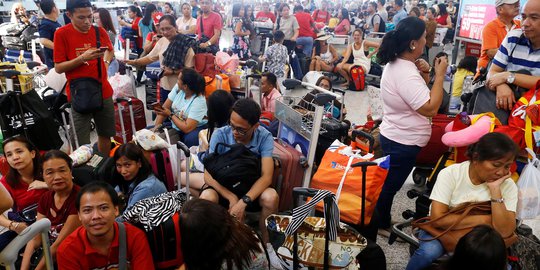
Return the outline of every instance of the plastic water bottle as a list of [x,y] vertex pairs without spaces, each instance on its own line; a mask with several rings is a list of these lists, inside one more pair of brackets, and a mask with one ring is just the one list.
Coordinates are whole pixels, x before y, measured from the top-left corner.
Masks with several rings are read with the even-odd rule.
[[464,111],[464,112],[459,113],[458,115],[459,119],[465,126],[469,126],[471,125],[471,121],[469,117],[468,116],[467,112]]

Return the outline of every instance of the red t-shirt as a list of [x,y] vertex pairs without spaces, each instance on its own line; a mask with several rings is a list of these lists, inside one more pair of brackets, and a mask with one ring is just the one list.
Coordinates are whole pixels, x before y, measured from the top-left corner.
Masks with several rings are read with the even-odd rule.
[[[68,236],[60,245],[57,252],[57,261],[59,270],[73,270],[118,269],[119,249],[118,224],[114,224],[115,235],[114,239],[110,246],[108,255],[103,255],[91,246],[87,237],[87,233],[85,227],[81,226]],[[127,239],[127,251],[128,269],[135,270],[153,270],[154,266],[151,252],[144,232],[129,223],[125,223]]]
[[444,15],[440,15],[440,16],[436,18],[437,23],[444,26],[448,24],[447,23],[448,14]]
[[46,189],[38,189],[28,190],[29,186],[26,182],[21,181],[14,187],[8,184],[6,179],[4,175],[0,181],[6,189],[10,194],[14,202],[14,208],[13,206],[14,211],[20,211],[27,207],[37,203],[41,199],[39,198],[49,190]]
[[294,14],[296,18],[299,25],[299,37],[314,37],[315,35],[312,25],[314,22],[313,18],[308,13],[304,12],[300,12]]
[[318,9],[314,11],[312,15],[313,20],[318,23],[321,22],[327,24],[330,18],[331,17],[329,12],[327,11],[323,11]]
[[[132,29],[137,33],[139,33],[139,23],[142,18],[140,17],[136,17],[133,21],[132,25]],[[143,37],[138,37],[136,41],[137,43],[138,48],[142,48],[143,41]]]
[[[209,39],[213,37],[214,33],[214,29],[219,29],[221,30],[223,28],[221,16],[217,13],[211,11],[210,13],[209,11],[208,17],[204,18],[202,22],[203,26],[203,32]],[[203,15],[204,16],[199,16],[197,19],[197,28],[196,32],[199,40],[202,37],[201,32],[200,26],[201,26],[200,20],[205,16]]]
[[78,186],[74,185],[70,194],[63,204],[59,210],[54,203],[54,196],[55,192],[51,190],[47,191],[39,200],[37,209],[38,213],[42,214],[51,221],[51,226],[50,233],[53,239],[57,238],[67,219],[71,215],[77,215],[77,210],[75,206],[75,202],[77,194],[80,189]]
[[256,19],[264,18],[268,18],[273,22],[271,23],[275,23],[276,18],[274,13],[273,12],[269,12],[259,11],[256,16]]
[[[96,48],[96,37],[95,28],[91,27],[87,33],[82,33],[75,29],[71,23],[60,28],[55,32],[54,43],[54,63],[60,63],[74,59],[85,52],[88,48]],[[68,80],[66,87],[66,93],[68,97],[68,100],[71,100],[69,81],[75,79],[85,77],[91,77],[98,80],[97,59],[87,61],[89,65],[83,64],[72,70],[65,73]],[[108,81],[107,70],[103,61],[101,61],[101,78],[103,94],[104,99],[112,97],[113,91]],[[104,28],[100,27],[100,37],[101,47],[108,47],[109,51],[114,49],[108,35]]]

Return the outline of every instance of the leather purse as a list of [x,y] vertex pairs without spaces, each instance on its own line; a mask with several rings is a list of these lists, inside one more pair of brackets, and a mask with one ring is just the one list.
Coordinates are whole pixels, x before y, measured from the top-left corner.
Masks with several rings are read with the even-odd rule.
[[218,73],[215,66],[215,57],[213,54],[209,53],[198,53],[194,55],[194,60],[195,70],[200,74],[204,76],[213,77]]
[[[475,227],[479,225],[486,225],[491,226],[491,223],[487,223],[482,219],[479,218],[477,224],[471,226],[455,228],[463,221],[463,219],[469,215],[491,215],[491,204],[490,200],[485,202],[480,202],[466,203],[456,207],[440,217],[433,219],[430,217],[421,218],[412,222],[412,226],[423,230],[434,237],[430,239],[422,239],[419,241],[426,241],[439,240],[444,248],[446,252],[453,252],[460,238],[467,234]],[[450,215],[459,215],[459,218],[452,225],[445,229],[434,226],[434,223]],[[514,231],[509,237],[503,237],[506,247],[510,246],[518,240],[517,236]]]

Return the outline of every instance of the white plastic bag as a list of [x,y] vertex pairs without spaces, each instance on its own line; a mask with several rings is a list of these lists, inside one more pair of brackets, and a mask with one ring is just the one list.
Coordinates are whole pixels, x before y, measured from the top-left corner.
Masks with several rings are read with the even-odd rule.
[[374,86],[368,85],[367,88],[369,103],[369,110],[371,114],[373,120],[377,121],[378,120],[382,120],[383,114],[383,101],[381,95],[381,89]]
[[93,150],[91,145],[90,144],[86,144],[81,146],[74,151],[69,155],[70,157],[73,161],[73,166],[76,167],[80,165],[84,164],[89,161],[93,154]]
[[113,100],[116,100],[118,98],[125,98],[134,96],[134,93],[133,84],[129,75],[121,75],[117,72],[115,75],[109,78],[109,82],[114,92],[113,95]]
[[529,219],[533,219],[540,216],[540,161],[531,149],[526,148],[527,152],[533,157],[524,168],[517,183],[518,189],[518,195],[517,218],[520,220]]
[[170,145],[157,134],[150,130],[146,129],[141,129],[135,133],[134,139],[135,143],[142,147],[144,150],[149,151],[159,150],[163,149],[167,149]]

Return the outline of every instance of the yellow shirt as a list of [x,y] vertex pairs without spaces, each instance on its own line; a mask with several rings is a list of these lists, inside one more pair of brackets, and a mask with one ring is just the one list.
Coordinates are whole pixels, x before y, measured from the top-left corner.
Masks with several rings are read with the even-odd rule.
[[455,97],[459,97],[461,96],[464,79],[465,77],[470,75],[474,75],[474,73],[469,71],[465,69],[459,68],[456,72],[454,76],[453,84],[452,89],[452,96]]

